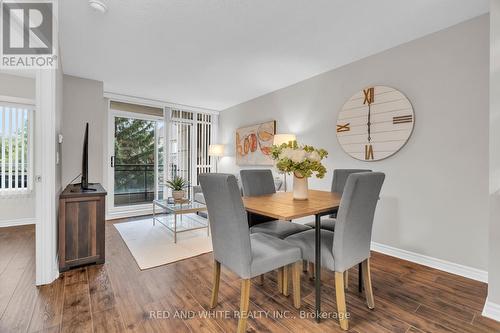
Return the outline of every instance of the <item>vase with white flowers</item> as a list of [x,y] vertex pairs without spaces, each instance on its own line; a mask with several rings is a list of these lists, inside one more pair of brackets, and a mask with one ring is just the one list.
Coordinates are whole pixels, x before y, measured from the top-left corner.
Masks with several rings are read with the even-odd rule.
[[276,161],[276,168],[280,171],[286,173],[293,173],[294,177],[293,184],[293,198],[297,200],[308,200],[308,178],[314,175],[318,178],[323,178],[326,173],[326,167],[320,162],[329,155],[325,149],[318,149],[312,146],[304,145],[299,145],[296,140],[291,142],[273,146],[271,150],[271,158]]

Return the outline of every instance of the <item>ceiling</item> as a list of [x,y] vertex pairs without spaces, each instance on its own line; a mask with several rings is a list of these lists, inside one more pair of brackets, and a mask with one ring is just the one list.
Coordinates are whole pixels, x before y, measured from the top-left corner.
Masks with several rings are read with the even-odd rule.
[[61,50],[63,70],[67,74],[103,81],[106,91],[212,109],[221,110],[373,54],[488,12],[489,0],[423,0],[413,1],[391,0],[142,0],[102,0],[108,6],[108,13],[101,14],[89,8],[87,0],[65,0],[60,2]]

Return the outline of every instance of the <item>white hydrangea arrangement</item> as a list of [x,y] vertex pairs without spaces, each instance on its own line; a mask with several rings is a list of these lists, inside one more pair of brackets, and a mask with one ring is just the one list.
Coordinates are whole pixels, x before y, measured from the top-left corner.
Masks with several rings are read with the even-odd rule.
[[296,177],[301,178],[305,177],[308,178],[315,174],[317,178],[323,178],[326,173],[326,168],[321,164],[321,160],[328,156],[328,152],[323,149],[316,149],[315,147],[306,145],[298,145],[297,141],[294,141],[287,144],[285,143],[279,146],[273,146],[271,150],[271,156],[276,162],[277,169],[286,173],[293,173]]

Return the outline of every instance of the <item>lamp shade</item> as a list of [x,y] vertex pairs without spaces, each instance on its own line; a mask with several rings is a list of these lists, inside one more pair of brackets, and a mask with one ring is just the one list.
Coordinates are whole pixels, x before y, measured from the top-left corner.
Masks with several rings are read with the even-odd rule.
[[278,146],[284,143],[288,144],[290,141],[294,141],[296,140],[296,136],[293,134],[275,134],[274,136],[273,145],[278,145]]
[[210,156],[215,156],[220,157],[224,156],[224,145],[222,144],[213,144],[209,145],[209,152],[208,152]]

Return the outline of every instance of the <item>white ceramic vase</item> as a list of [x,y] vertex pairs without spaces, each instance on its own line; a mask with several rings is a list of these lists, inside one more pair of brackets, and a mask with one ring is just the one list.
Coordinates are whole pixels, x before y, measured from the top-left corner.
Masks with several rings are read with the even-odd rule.
[[293,188],[293,198],[296,200],[307,200],[308,198],[308,178],[306,177],[299,176],[299,177],[295,174],[294,173]]

